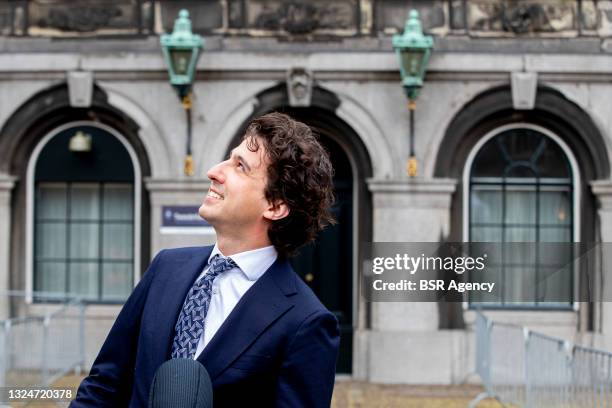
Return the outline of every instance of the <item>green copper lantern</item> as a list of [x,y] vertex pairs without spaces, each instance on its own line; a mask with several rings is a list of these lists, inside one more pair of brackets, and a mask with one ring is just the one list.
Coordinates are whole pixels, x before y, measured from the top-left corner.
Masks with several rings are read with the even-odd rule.
[[170,76],[170,83],[176,88],[179,93],[179,97],[183,98],[189,91],[194,79],[197,61],[200,55],[200,51],[204,46],[204,40],[198,34],[193,34],[189,17],[189,12],[183,9],[179,12],[179,16],[175,21],[172,34],[165,34],[161,36],[160,40],[166,65]]
[[198,34],[193,34],[189,17],[189,12],[183,9],[179,12],[179,16],[175,21],[172,34],[165,34],[161,36],[160,41],[162,48],[165,62],[169,72],[171,85],[175,88],[180,99],[186,115],[186,126],[187,134],[184,170],[185,175],[189,176],[193,176],[194,172],[194,166],[191,147],[192,137],[192,85],[194,81],[197,61],[200,54],[200,50],[204,48],[204,41]]
[[400,66],[402,81],[404,88],[409,99],[413,100],[417,98],[419,90],[423,85],[423,81],[431,53],[434,43],[432,37],[423,34],[422,27],[418,11],[412,10],[409,15],[409,19],[406,22],[403,34],[397,34],[393,36],[392,44],[398,57]]

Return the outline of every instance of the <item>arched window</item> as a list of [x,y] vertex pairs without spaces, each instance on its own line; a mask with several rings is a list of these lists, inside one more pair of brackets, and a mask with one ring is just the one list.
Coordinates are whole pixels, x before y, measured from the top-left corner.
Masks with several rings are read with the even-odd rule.
[[[565,151],[561,140],[545,129],[526,124],[514,124],[498,129],[487,136],[475,149],[468,164],[468,182],[469,218],[468,241],[473,242],[489,242],[510,243],[523,242],[546,243],[571,243],[577,235],[575,222],[576,186],[576,176],[572,158]],[[471,297],[470,302],[481,302],[496,307],[571,307],[573,300],[573,275],[571,271],[560,269],[560,265],[568,265],[567,253],[558,256],[544,256],[536,250],[527,256],[511,245],[505,245],[501,265],[496,265],[498,272],[497,282],[502,288],[502,298],[488,303],[486,296]],[[515,299],[531,298],[529,302],[516,302]],[[552,273],[556,274],[554,279],[542,279]],[[559,299],[568,299],[564,303]],[[527,295],[533,291],[533,296]]]
[[138,226],[136,222],[136,203],[138,196],[135,186],[137,169],[125,143],[114,130],[100,125],[85,122],[66,125],[50,134],[36,149],[30,166],[32,209],[30,231],[33,235],[31,251],[31,288],[35,292],[69,297],[78,296],[90,302],[123,302],[132,290],[138,255],[137,250]]

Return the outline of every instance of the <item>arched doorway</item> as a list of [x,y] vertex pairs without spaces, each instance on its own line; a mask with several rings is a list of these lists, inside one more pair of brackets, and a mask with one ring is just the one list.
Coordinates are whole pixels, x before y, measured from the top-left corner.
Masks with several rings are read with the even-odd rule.
[[111,127],[94,122],[81,121],[67,123],[51,131],[37,144],[31,156],[27,174],[27,215],[28,231],[26,292],[43,293],[34,297],[34,301],[62,300],[78,296],[89,302],[104,303],[122,303],[130,293],[140,269],[140,185],[141,171],[135,152],[122,135]]
[[[21,181],[14,188],[11,215],[14,222],[11,232],[10,265],[9,270],[22,273],[11,273],[9,277],[9,288],[16,290],[34,291],[32,235],[34,219],[34,167],[28,174],[29,166],[33,161],[35,148],[41,149],[59,131],[75,124],[88,124],[119,137],[122,143],[130,152],[130,160],[140,170],[132,178],[134,192],[143,190],[143,179],[151,175],[151,167],[146,149],[140,137],[138,124],[127,115],[110,104],[106,92],[101,88],[94,84],[92,103],[89,108],[75,108],[70,106],[67,84],[63,83],[42,90],[18,107],[0,130],[0,167],[2,171],[15,176]],[[140,220],[134,219],[139,236],[133,239],[134,246],[140,241],[140,248],[134,247],[134,278],[139,278],[149,261],[150,223],[148,194],[139,194],[139,199],[133,198],[134,214],[139,214]],[[64,146],[64,150],[68,151],[68,146]],[[31,198],[28,205],[28,193]],[[64,164],[60,159],[57,163]]]
[[[341,334],[341,344],[340,353],[337,364],[337,373],[350,373],[352,365],[353,311],[353,260],[352,256],[354,239],[353,222],[353,176],[349,159],[346,153],[330,134],[323,133],[319,128],[320,140],[329,153],[334,169],[334,191],[336,199],[332,212],[338,224],[329,226],[320,233],[315,242],[301,249],[297,256],[292,259],[292,265],[296,271],[315,293],[326,307],[335,315],[339,322]],[[310,122],[307,117],[301,117],[293,112],[287,112],[297,119],[298,118],[306,123]]]
[[292,262],[296,271],[312,289],[326,307],[335,314],[340,324],[341,335],[340,352],[337,364],[337,374],[348,374],[352,372],[353,360],[353,334],[358,325],[358,321],[364,324],[368,321],[368,310],[359,300],[358,294],[357,263],[360,247],[359,243],[371,241],[371,197],[364,180],[372,175],[372,167],[367,150],[354,130],[334,113],[340,102],[334,94],[319,87],[314,87],[312,107],[294,108],[288,106],[285,83],[258,94],[259,104],[237,133],[227,152],[239,143],[247,126],[251,119],[272,111],[287,113],[292,117],[309,125],[318,135],[322,143],[330,154],[335,173],[334,178],[336,202],[332,210],[338,223],[325,229],[317,238],[314,243],[303,248]]

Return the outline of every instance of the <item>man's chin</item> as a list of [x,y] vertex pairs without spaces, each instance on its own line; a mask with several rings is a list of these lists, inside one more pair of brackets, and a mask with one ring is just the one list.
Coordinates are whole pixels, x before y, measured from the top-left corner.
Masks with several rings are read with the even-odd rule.
[[206,209],[204,204],[199,208],[198,212],[199,216],[205,221],[212,225],[212,220],[213,222],[214,217],[211,213],[207,207]]

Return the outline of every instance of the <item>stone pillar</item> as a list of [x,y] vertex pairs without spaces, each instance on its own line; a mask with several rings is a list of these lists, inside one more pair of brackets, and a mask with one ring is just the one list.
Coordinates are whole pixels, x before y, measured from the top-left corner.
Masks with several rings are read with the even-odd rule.
[[[10,275],[11,223],[11,194],[17,178],[5,175],[0,175],[0,292],[8,291],[9,287]],[[7,318],[9,313],[8,306],[7,297],[0,297],[0,319]]]
[[[604,338],[604,344],[600,345],[608,350],[612,345],[612,299],[610,295],[612,294],[612,253],[607,252],[604,248],[600,253],[602,254],[601,265],[601,269],[603,286],[603,302],[597,304],[595,308],[596,315],[594,320],[598,326],[601,321],[601,327],[594,328],[600,330]],[[592,193],[597,197],[599,205],[598,212],[598,221],[601,239],[601,242],[607,246],[612,246],[612,180],[596,180],[591,182]],[[586,311],[585,306],[580,309]]]
[[[373,196],[373,242],[437,242],[448,235],[450,226],[450,208],[451,198],[456,188],[456,181],[451,179],[425,179],[383,180],[369,179],[368,184]],[[372,307],[372,329],[390,331],[429,331],[438,329],[438,311],[436,302],[373,302]]]
[[[452,354],[453,344],[452,333],[438,330],[439,313],[437,303],[433,302],[371,302],[372,329],[360,335],[367,338],[367,358],[363,365],[367,372],[366,377],[368,381],[387,383],[437,384],[448,384],[452,382]],[[456,188],[456,181],[448,179],[422,179],[384,180],[370,179],[368,184],[373,196],[373,242],[439,242],[448,235],[450,227],[450,208],[451,198]]]
[[165,232],[162,228],[162,206],[200,206],[204,199],[210,184],[209,180],[200,178],[178,179],[159,179],[147,178],[145,183],[150,195],[151,211],[151,257],[155,256],[161,249],[186,246],[196,246],[214,244],[216,240],[214,231],[209,234],[203,234],[200,228],[180,228],[170,232]]

